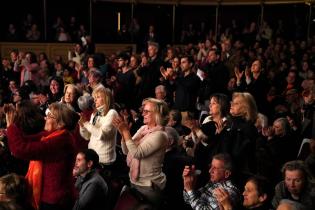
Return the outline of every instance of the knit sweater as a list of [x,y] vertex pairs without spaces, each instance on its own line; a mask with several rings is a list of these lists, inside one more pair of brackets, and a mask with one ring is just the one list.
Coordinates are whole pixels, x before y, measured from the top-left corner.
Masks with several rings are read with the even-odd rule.
[[[167,142],[168,142],[166,134],[164,131],[155,131],[143,137],[144,139],[141,144],[137,145],[135,143],[133,140],[127,140],[126,143],[122,143],[122,148],[124,153],[126,154],[129,152],[136,158],[140,160],[140,165],[139,178],[135,182],[131,180],[133,184],[141,186],[151,186],[153,184],[161,189],[164,189],[166,182],[166,177],[162,170],[163,163],[166,150]],[[138,133],[136,133],[133,138],[138,135]]]
[[40,141],[41,138],[48,135],[48,132],[43,132],[36,135],[28,136],[23,135],[22,131],[14,124],[7,127],[7,133],[10,149],[13,155],[19,158],[29,160],[38,160],[42,161],[43,168],[42,177],[42,186],[41,201],[50,204],[56,204],[62,206],[71,206],[73,203],[73,195],[74,189],[72,171],[74,164],[75,152],[73,144],[73,138],[71,133],[67,131],[60,135],[47,141]]

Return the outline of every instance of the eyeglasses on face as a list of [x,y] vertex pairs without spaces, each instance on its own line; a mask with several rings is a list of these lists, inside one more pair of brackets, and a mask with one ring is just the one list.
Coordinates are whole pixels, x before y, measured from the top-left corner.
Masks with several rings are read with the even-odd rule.
[[51,112],[48,108],[45,113],[47,118],[53,119],[57,119],[56,118]]

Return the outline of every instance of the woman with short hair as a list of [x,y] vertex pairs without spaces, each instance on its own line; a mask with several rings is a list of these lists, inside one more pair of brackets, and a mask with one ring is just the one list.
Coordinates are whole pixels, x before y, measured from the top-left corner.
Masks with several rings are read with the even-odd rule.
[[74,140],[71,132],[77,124],[79,117],[77,113],[68,108],[65,104],[56,102],[50,105],[46,112],[44,131],[30,135],[25,135],[23,131],[17,122],[16,113],[15,106],[6,106],[5,108],[7,123],[7,133],[10,150],[14,156],[22,159],[31,160],[26,178],[29,183],[33,206],[37,209],[45,210],[50,209],[57,209],[64,210],[72,208],[74,199],[74,189],[72,175],[72,170],[74,163],[75,153]]
[[148,98],[143,101],[143,108],[142,112],[144,125],[139,129],[133,137],[132,137],[127,123],[123,121],[123,119],[119,117],[114,119],[113,123],[120,133],[122,137],[121,145],[124,153],[127,154],[127,163],[130,168],[130,172],[129,173],[131,185],[137,190],[143,194],[146,199],[156,206],[160,206],[162,191],[165,187],[166,181],[166,177],[162,170],[163,163],[168,141],[164,128],[167,122],[168,110],[167,104],[163,101],[152,98]]

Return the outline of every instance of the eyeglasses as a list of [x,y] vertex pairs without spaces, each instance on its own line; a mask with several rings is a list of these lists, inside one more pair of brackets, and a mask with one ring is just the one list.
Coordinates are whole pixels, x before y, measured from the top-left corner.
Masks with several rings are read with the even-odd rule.
[[46,113],[45,113],[47,118],[53,119],[57,119],[56,118],[51,112],[49,109],[46,109]]
[[56,119],[56,117],[52,116],[54,115],[49,112],[46,116],[47,118]]
[[142,114],[146,114],[145,115],[154,111],[148,110],[143,109],[142,112]]

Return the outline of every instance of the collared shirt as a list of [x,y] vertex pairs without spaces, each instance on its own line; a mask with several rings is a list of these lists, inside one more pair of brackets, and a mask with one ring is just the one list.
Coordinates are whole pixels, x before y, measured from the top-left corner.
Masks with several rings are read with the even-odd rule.
[[183,192],[184,200],[187,204],[190,204],[193,209],[196,210],[220,210],[219,204],[213,193],[214,189],[218,188],[222,188],[228,192],[231,199],[232,205],[235,207],[237,203],[238,203],[240,199],[240,195],[239,191],[236,186],[232,184],[233,183],[229,180],[226,181],[217,183],[209,183],[204,186],[196,191]]

